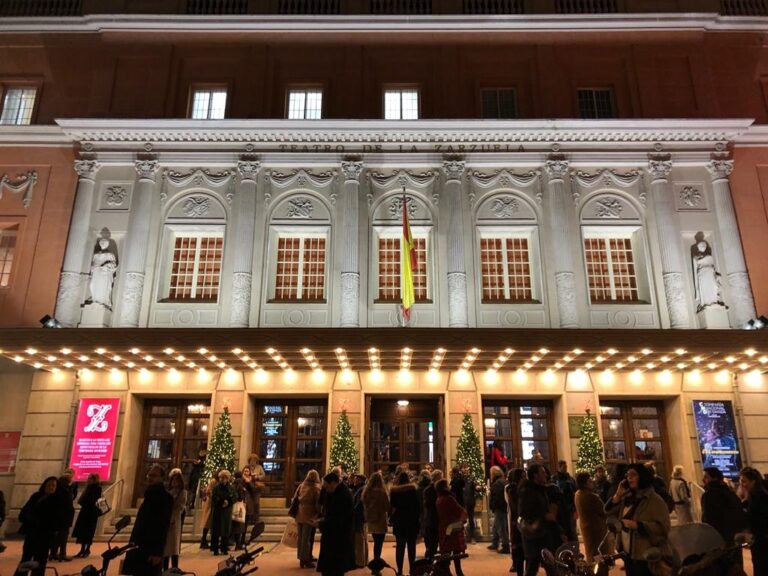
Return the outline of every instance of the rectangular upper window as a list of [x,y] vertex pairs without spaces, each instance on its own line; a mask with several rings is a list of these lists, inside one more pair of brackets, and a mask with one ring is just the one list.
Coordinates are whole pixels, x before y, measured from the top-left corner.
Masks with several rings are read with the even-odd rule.
[[16,249],[18,230],[18,225],[5,228],[0,228],[0,289],[9,286],[12,271],[14,263]]
[[481,90],[482,114],[482,118],[487,119],[512,119],[517,118],[516,99],[516,93],[514,88],[488,88]]
[[288,106],[287,115],[288,119],[322,119],[322,90],[318,89],[290,89],[288,92]]
[[31,124],[37,93],[37,87],[7,87],[3,93],[2,112],[0,116],[0,124],[7,125],[27,125]]
[[313,234],[280,234],[277,239],[277,247],[273,301],[280,301],[325,302],[326,258],[326,235],[321,233]]
[[587,235],[584,239],[584,247],[587,275],[591,303],[628,302],[636,302],[640,301],[638,290],[638,276],[631,236]]
[[414,88],[405,88],[401,89],[386,89],[384,93],[384,105],[385,119],[390,120],[410,120],[419,118],[419,91]]
[[616,117],[614,102],[613,90],[609,88],[585,88],[577,90],[578,99],[579,117],[583,119],[610,119]]
[[221,87],[199,88],[194,88],[192,92],[190,116],[193,119],[225,119],[227,100],[227,87]]
[[208,232],[191,234],[185,233],[175,233],[173,240],[173,250],[171,258],[170,277],[167,302],[186,302],[190,301],[199,302],[216,302],[218,298],[221,272],[224,239],[223,234]]
[[505,302],[530,302],[534,300],[531,274],[529,241],[527,237],[498,235],[480,237],[480,250],[482,285],[482,303]]
[[[400,249],[401,237],[387,236],[381,235],[378,240],[378,295],[377,302],[401,302],[401,256]],[[413,273],[414,293],[416,302],[429,302],[428,287],[428,263],[427,236],[414,234],[413,240],[415,245],[417,261],[417,266]]]

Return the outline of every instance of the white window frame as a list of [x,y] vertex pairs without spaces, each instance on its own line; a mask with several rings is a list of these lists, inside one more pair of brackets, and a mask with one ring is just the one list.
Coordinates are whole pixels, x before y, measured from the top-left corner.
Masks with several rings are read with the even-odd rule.
[[[386,87],[383,92],[383,98],[384,120],[418,120],[421,116],[420,112],[421,106],[421,92],[419,88],[414,86],[409,86],[405,87]],[[415,118],[403,118],[403,94],[413,92],[416,97],[416,114]],[[399,98],[398,117],[388,117],[387,96],[392,94],[398,94]]]
[[[373,302],[376,304],[391,304],[391,301],[385,301],[378,299],[381,292],[379,272],[379,240],[397,238],[402,242],[402,225],[397,226],[378,226],[374,228],[374,232],[373,256],[371,259],[371,264],[375,280],[374,287]],[[432,256],[433,252],[431,244],[432,236],[432,226],[415,226],[411,225],[411,234],[414,239],[425,239],[427,287],[426,285],[427,296],[426,300],[417,300],[416,304],[429,304],[434,302],[433,292],[434,277],[433,270],[434,265]]]
[[[3,86],[2,95],[2,108],[0,111],[0,125],[31,125],[36,108],[39,88],[33,85],[14,85],[12,84]],[[13,117],[10,116],[8,104],[9,97],[12,92],[21,92],[19,106],[13,110]],[[31,105],[27,106],[24,105],[26,101],[25,96],[27,92],[32,92]]]
[[[582,226],[582,232],[581,249],[588,300],[591,306],[612,305],[643,305],[651,303],[651,295],[648,277],[650,269],[648,261],[643,230],[642,226],[634,225],[627,226]],[[610,250],[607,245],[607,240],[616,238],[627,239],[631,241],[633,259],[637,289],[637,300],[616,300],[616,290],[613,269],[609,265],[609,281],[611,292],[611,301],[593,302],[590,295],[590,288],[584,240],[597,238],[606,240],[605,249],[610,263]]]
[[[288,91],[286,103],[287,108],[286,113],[286,118],[292,120],[318,120],[323,118],[323,90],[319,87],[309,87],[305,88],[289,88]],[[320,105],[317,117],[312,116],[308,116],[308,104],[310,93],[315,93],[319,94],[319,101]],[[302,95],[303,99],[301,106],[301,116],[292,116],[292,97],[298,97]]]
[[[304,240],[321,238],[325,239],[325,250],[323,296],[322,300],[315,300],[309,303],[314,304],[328,303],[328,291],[330,243],[328,227],[302,227],[298,229],[294,227],[273,226],[271,232],[271,242],[268,272],[269,276],[269,304],[285,304],[293,302],[303,302],[302,293],[304,276],[303,271],[304,247]],[[280,238],[299,238],[301,241],[299,255],[299,270],[296,299],[286,300],[276,300],[277,284],[277,259],[279,248],[279,242]]]
[[[219,281],[216,300],[198,301],[201,305],[218,303],[221,297],[226,253],[226,227],[222,225],[200,225],[166,224],[166,237],[163,264],[163,270],[161,276],[161,288],[158,302],[164,304],[183,304],[187,305],[197,303],[194,298],[182,300],[170,299],[171,279],[176,239],[183,237],[219,237],[223,239]],[[193,275],[193,292],[197,287],[197,277],[199,269],[200,245],[196,247],[195,261]]]
[[[193,85],[191,89],[189,111],[189,118],[197,120],[216,120],[225,119],[229,102],[229,89],[227,85]],[[203,117],[195,117],[195,104],[196,96],[203,93],[207,93],[209,97],[206,115]],[[225,102],[223,113],[221,117],[212,118],[214,93],[224,92]]]
[[[527,304],[541,304],[540,273],[539,257],[536,226],[508,226],[502,227],[482,226],[477,229],[478,284],[479,292],[479,300],[482,305]],[[512,239],[526,239],[528,243],[528,256],[529,276],[531,288],[531,300],[514,301],[509,298],[510,290],[506,248],[502,250],[504,270],[504,292],[507,300],[493,301],[483,301],[482,260],[481,239],[498,238],[503,240]]]

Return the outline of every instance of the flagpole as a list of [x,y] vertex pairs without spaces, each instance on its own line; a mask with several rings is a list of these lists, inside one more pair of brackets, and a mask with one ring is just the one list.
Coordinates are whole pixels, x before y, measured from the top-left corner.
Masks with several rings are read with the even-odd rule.
[[[404,328],[406,327],[406,322],[405,313],[402,301],[403,294],[404,288],[402,280],[403,272],[401,269],[401,302],[400,307],[401,327]],[[406,187],[404,183],[402,187],[403,195],[402,207],[403,213],[403,221],[405,220],[406,208]],[[403,250],[405,249],[404,244],[404,237],[401,237],[400,247],[401,257],[401,268],[403,264]]]

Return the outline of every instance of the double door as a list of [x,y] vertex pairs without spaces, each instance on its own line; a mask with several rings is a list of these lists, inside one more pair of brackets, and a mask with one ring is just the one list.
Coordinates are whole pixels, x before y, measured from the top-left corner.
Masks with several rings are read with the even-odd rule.
[[259,456],[266,475],[265,486],[262,496],[277,498],[291,498],[298,484],[303,481],[307,473],[313,469],[323,476],[326,469],[325,462],[327,414],[327,399],[303,399],[290,401],[282,400],[266,400],[257,402],[254,444],[254,450]]
[[601,401],[600,410],[606,463],[612,466],[621,463],[638,463],[653,462],[659,475],[668,479],[666,438],[663,406],[661,402]]
[[495,441],[508,461],[508,468],[521,468],[530,463],[539,463],[548,466],[551,471],[556,470],[557,456],[553,420],[552,402],[541,401],[496,400],[487,399],[483,403],[484,433],[486,461],[488,461],[492,445]]

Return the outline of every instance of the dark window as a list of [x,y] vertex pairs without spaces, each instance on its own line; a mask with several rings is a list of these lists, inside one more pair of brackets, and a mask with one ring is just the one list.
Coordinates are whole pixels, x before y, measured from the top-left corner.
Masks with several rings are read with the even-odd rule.
[[482,117],[485,119],[510,119],[517,118],[516,99],[516,94],[514,88],[494,88],[492,89],[484,89],[481,91],[482,99]]
[[579,117],[583,119],[603,119],[616,118],[612,88],[603,88],[601,89],[578,89],[578,96]]

